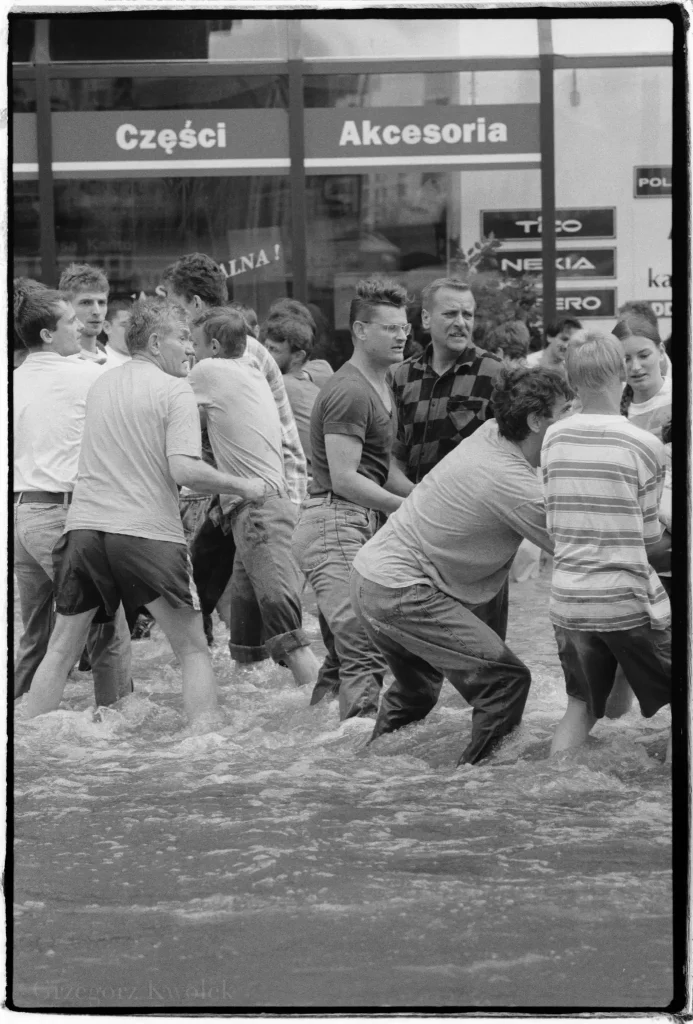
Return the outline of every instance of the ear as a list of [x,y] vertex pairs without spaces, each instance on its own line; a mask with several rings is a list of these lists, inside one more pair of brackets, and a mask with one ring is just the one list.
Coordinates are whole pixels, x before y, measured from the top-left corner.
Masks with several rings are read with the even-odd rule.
[[541,419],[537,413],[532,412],[528,415],[527,420],[527,424],[530,430],[534,433],[539,433],[542,427]]
[[422,327],[427,330],[429,329],[430,325],[430,315],[429,311],[422,307],[421,313],[421,317]]
[[192,298],[192,304],[196,313],[200,313],[204,311],[204,305],[202,301],[199,296],[195,294]]
[[222,352],[222,346],[216,338],[211,339],[211,349],[213,358],[217,358],[221,356]]
[[353,334],[358,341],[363,341],[365,336],[364,328],[363,324],[359,321],[355,321],[352,327]]
[[306,354],[305,350],[296,350],[291,354],[290,365],[291,369],[301,368],[306,360]]
[[110,337],[111,325],[110,321],[105,320],[103,324],[102,329],[108,338]]
[[53,341],[51,332],[46,328],[40,329],[40,337],[43,343],[50,345]]
[[146,348],[154,354],[158,354],[160,351],[159,338],[156,332],[154,332],[149,336]]

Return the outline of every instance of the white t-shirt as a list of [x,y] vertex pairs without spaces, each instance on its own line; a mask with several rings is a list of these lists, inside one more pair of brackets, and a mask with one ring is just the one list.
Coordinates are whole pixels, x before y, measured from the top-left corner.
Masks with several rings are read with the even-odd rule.
[[149,361],[135,359],[100,375],[90,392],[87,404],[85,429],[74,496],[67,518],[66,530],[88,529],[184,544],[184,534],[179,512],[177,486],[170,473],[167,460],[172,454],[201,458],[201,433],[196,399],[187,380],[170,376]]
[[133,357],[129,354],[123,354],[117,351],[107,343],[105,347],[106,357],[106,361],[105,365],[106,369],[110,369],[130,361]]
[[669,375],[664,377],[662,387],[658,393],[646,402],[638,403],[632,401],[628,409],[628,420],[634,425],[653,434],[661,439],[662,429],[671,418],[672,396],[672,379]]
[[[258,477],[281,492],[285,488],[281,425],[277,407],[269,385],[261,371],[249,363],[238,359],[206,358],[194,366],[188,378],[198,403],[207,412],[207,430],[217,465],[222,471],[246,478]],[[236,497],[221,495],[222,509],[239,502]]]
[[80,447],[83,434],[87,394],[93,384],[102,375],[102,368],[93,363],[82,360],[75,362],[54,352],[31,352],[13,374],[14,491],[41,490],[52,492],[72,492],[76,481]]

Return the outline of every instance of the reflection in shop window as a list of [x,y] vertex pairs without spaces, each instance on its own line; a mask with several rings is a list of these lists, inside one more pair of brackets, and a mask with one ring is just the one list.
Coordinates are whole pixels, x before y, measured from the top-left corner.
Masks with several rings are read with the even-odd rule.
[[37,179],[13,181],[11,186],[10,205],[13,218],[13,236],[12,240],[13,260],[13,277],[21,276],[41,280],[40,239],[40,208]]
[[159,17],[155,19],[134,17],[126,18],[86,18],[81,15],[75,16],[52,17],[50,24],[50,57],[56,61],[96,61],[183,60],[222,60],[287,59],[286,22],[279,19],[220,19]]
[[288,76],[226,76],[170,78],[103,78],[51,79],[51,107],[54,112],[67,111],[143,110],[158,109],[174,110],[187,109],[233,109],[288,108]]
[[205,252],[222,265],[228,276],[229,297],[253,306],[261,317],[274,300],[291,293],[290,192],[288,178],[264,176],[250,177],[226,177],[116,179],[95,181],[57,181],[55,191],[59,273],[71,260],[92,262],[105,269],[113,295],[153,294],[160,284],[163,269],[187,252]]
[[25,63],[34,61],[35,33],[35,19],[17,17],[10,15],[9,20],[9,46],[12,63]]
[[397,18],[386,19],[362,17],[350,19],[310,18],[301,20],[301,33],[303,54],[306,58],[323,57],[428,57],[461,56],[477,57],[510,56],[536,56],[538,52],[538,31],[536,19],[501,19],[459,18],[451,19]]
[[310,108],[454,105],[537,103],[539,99],[539,74],[534,70],[518,69],[517,70],[458,72],[415,72],[404,74],[369,74],[307,75],[304,80],[304,104]]
[[12,107],[13,113],[36,113],[36,86],[34,81],[30,79],[24,79],[14,78],[12,85],[13,90]]

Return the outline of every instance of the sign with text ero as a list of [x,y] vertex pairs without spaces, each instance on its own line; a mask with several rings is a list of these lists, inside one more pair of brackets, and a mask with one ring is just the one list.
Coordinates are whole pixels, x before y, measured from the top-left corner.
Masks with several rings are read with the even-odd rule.
[[[556,232],[559,237],[594,238],[615,238],[615,208],[582,208],[560,209],[556,211]],[[542,238],[542,218],[540,209],[528,210],[502,211],[481,211],[481,233],[485,238],[491,235],[499,239],[523,239]]]
[[[558,251],[556,257],[556,269],[558,278],[587,278],[591,277],[606,278],[615,277],[615,249],[611,248],[593,249],[581,248]],[[518,276],[522,274],[542,273],[543,264],[541,251],[535,250],[500,250],[495,253],[500,271],[509,276]]]
[[607,288],[605,289],[574,289],[558,292],[556,296],[556,308],[557,312],[569,315],[573,314],[580,318],[591,317],[608,318],[616,316],[616,288]]

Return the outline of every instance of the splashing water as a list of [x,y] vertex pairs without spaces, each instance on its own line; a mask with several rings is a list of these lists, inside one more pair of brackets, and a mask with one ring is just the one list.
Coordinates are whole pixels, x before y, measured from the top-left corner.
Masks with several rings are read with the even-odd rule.
[[[15,1005],[28,1008],[285,1007],[485,1007],[502,1006],[665,1007],[671,998],[670,775],[662,761],[670,719],[668,708],[646,721],[635,707],[620,721],[601,721],[584,749],[548,758],[550,737],[566,705],[563,681],[546,612],[548,579],[544,576],[512,588],[508,644],[532,668],[533,682],[523,723],[486,765],[454,768],[471,728],[471,709],[448,683],[428,719],[366,747],[372,720],[339,721],[336,702],[308,707],[308,692],[296,688],[289,672],[269,662],[240,671],[229,660],[226,629],[216,620],[213,656],[224,723],[213,732],[192,736],[183,719],[178,668],[160,631],[133,645],[135,692],[114,709],[94,711],[91,675],[75,673],[59,711],[27,721],[20,702],[15,713]],[[321,651],[314,603],[308,602],[305,626]]]

